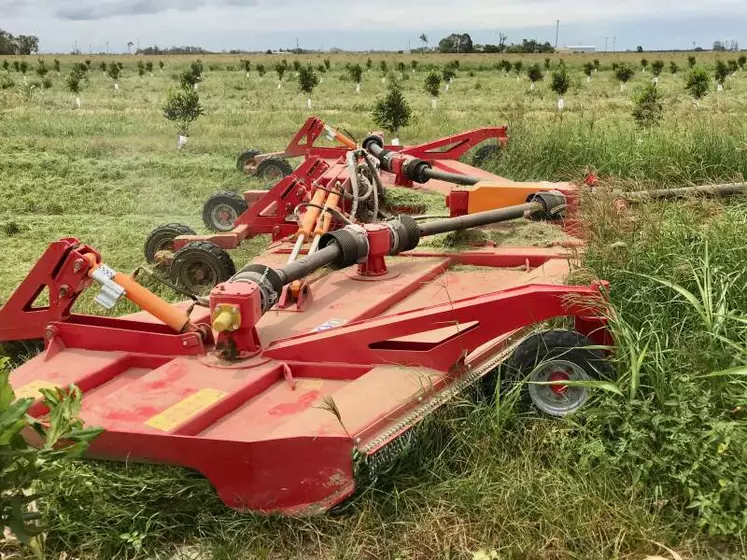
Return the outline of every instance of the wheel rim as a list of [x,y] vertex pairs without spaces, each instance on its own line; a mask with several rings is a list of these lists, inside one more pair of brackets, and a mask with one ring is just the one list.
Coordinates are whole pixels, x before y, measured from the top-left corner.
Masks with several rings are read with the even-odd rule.
[[529,374],[529,394],[533,404],[540,410],[549,415],[559,417],[572,413],[582,408],[589,398],[588,388],[564,385],[541,385],[536,383],[542,383],[568,381],[587,381],[591,378],[579,365],[569,361],[558,359],[551,359],[540,364]]
[[283,172],[279,168],[274,166],[269,166],[263,173],[263,178],[272,181],[277,181],[283,178]]
[[209,263],[199,260],[194,260],[185,264],[181,270],[180,279],[182,285],[192,292],[197,293],[210,289],[218,283],[218,273]]
[[227,231],[233,229],[233,225],[238,217],[236,210],[229,205],[222,203],[223,204],[218,204],[212,208],[210,213],[211,221],[215,228],[220,231]]

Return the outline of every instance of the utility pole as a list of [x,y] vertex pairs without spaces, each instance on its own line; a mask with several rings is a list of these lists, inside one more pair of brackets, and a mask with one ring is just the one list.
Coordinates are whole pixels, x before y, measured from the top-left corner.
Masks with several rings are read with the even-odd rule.
[[556,32],[555,45],[555,49],[559,48],[558,47],[559,37],[559,26],[560,22],[559,18],[556,22]]
[[107,41],[105,42],[106,46],[106,52],[108,56],[109,54],[109,41]]
[[616,53],[616,36],[613,36],[613,54]]
[[608,41],[609,37],[605,37],[605,53],[608,52]]
[[299,40],[297,36],[296,39],[296,48],[297,54],[301,52],[300,51]]

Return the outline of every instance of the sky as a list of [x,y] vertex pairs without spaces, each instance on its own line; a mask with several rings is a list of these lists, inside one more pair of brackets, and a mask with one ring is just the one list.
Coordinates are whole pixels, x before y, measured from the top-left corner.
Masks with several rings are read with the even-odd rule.
[[508,34],[508,42],[529,38],[555,43],[555,21],[560,20],[559,45],[594,45],[598,51],[635,49],[639,44],[646,50],[687,49],[695,45],[710,49],[714,40],[736,39],[747,48],[747,11],[746,0],[485,0],[303,0],[0,0],[0,28],[14,34],[33,34],[39,36],[41,52],[69,52],[77,45],[82,52],[107,52],[126,52],[129,41],[142,47],[156,45],[163,47],[190,45],[217,51],[234,49],[249,50],[295,48],[297,40],[301,48],[326,50],[334,47],[350,50],[400,50],[420,45],[419,36],[425,32],[432,45],[451,32],[469,33],[475,43],[498,43],[498,32]]

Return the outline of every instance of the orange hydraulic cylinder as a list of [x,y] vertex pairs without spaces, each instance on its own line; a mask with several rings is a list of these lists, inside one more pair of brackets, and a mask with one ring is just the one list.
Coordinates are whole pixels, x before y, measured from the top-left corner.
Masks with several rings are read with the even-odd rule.
[[311,205],[307,206],[301,221],[297,235],[304,235],[305,239],[309,237],[314,229],[327,195],[327,191],[318,187],[314,193],[311,201]]
[[[116,270],[112,280],[124,288],[126,297],[141,309],[157,318],[177,332],[192,332],[198,330],[190,321],[189,316],[184,310],[176,308],[141,285],[133,278]],[[92,261],[92,267],[89,273],[90,277],[99,265]]]

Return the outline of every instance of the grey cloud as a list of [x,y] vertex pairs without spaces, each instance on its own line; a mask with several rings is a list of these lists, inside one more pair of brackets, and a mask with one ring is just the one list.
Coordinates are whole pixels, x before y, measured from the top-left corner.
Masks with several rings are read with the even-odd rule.
[[98,20],[121,16],[131,16],[156,14],[170,10],[183,11],[192,11],[207,5],[215,7],[226,6],[247,6],[256,5],[256,1],[236,0],[129,0],[89,1],[70,3],[57,10],[56,14],[58,18],[77,21]]

